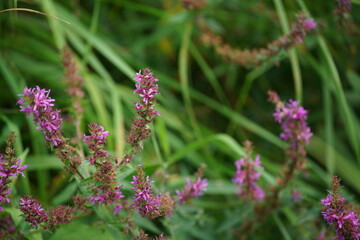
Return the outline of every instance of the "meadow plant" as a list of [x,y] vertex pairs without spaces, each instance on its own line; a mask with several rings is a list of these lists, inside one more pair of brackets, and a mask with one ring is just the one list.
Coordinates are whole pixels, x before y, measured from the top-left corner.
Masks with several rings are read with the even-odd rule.
[[275,106],[275,113],[273,114],[274,120],[281,125],[282,131],[280,135],[280,138],[287,142],[288,146],[286,150],[286,155],[288,159],[282,170],[282,176],[277,178],[278,184],[273,189],[270,199],[275,208],[279,203],[278,200],[280,191],[288,185],[291,180],[295,177],[296,170],[305,172],[306,154],[305,146],[309,144],[312,133],[307,122],[307,117],[308,111],[301,106],[300,106],[298,101],[290,100],[286,103],[283,103],[276,92],[268,91],[269,99]]
[[55,149],[56,154],[65,165],[65,169],[70,172],[77,173],[82,179],[83,177],[77,169],[79,165],[79,158],[74,147],[72,147],[62,134],[61,126],[63,121],[60,115],[60,110],[53,108],[55,100],[50,97],[49,98],[50,90],[42,89],[38,85],[34,88],[25,88],[23,94],[19,94],[20,98],[16,104],[20,104],[20,111],[25,112],[27,116],[33,115],[33,120],[37,129],[41,129],[47,143],[50,147]]
[[169,216],[171,213],[174,206],[174,202],[169,196],[159,194],[159,195],[154,194],[153,190],[151,186],[151,181],[149,176],[145,176],[144,170],[143,170],[142,166],[138,166],[138,176],[133,176],[133,181],[130,183],[134,186],[131,189],[135,192],[131,206],[135,208],[137,212],[141,215],[153,219],[162,216]]
[[[15,134],[11,132],[7,140],[1,134],[0,141],[5,145],[5,153],[0,154],[0,239],[123,239],[127,240],[202,239],[339,239],[360,239],[359,226],[360,208],[355,205],[359,197],[359,180],[360,147],[357,131],[360,126],[357,111],[360,93],[358,67],[358,0],[317,1],[310,5],[311,1],[230,1],[182,0],[175,4],[171,1],[71,1],[1,1],[0,17],[5,34],[0,42],[0,84],[2,88],[0,118],[2,134],[15,130],[20,141],[15,144]],[[148,63],[164,76],[164,108],[169,115],[159,117],[157,98],[160,93],[157,77],[148,69],[138,71],[134,77],[134,92],[123,77],[132,75],[134,66],[141,66]],[[284,97],[292,94],[294,81],[297,100],[281,101],[277,93],[269,92],[270,101],[275,105],[275,124],[267,123],[271,112],[263,105],[265,88],[276,88]],[[339,177],[334,177],[328,195],[321,201],[328,175],[339,174],[351,192],[342,195]],[[194,174],[188,174],[204,162],[208,165],[206,178],[202,167]],[[17,102],[11,98],[22,92],[17,101],[21,111],[10,109]],[[52,93],[62,90],[65,98],[55,100]],[[59,54],[60,50],[64,77],[60,80]],[[253,151],[251,142],[237,143],[251,138],[258,151]],[[35,124],[37,131],[27,131],[32,120]],[[40,146],[39,136],[44,138],[47,148]],[[53,162],[52,150],[61,161]],[[336,21],[326,22],[331,16],[331,8]],[[50,24],[39,21],[45,15]],[[305,109],[311,109],[311,121],[308,125],[309,112]],[[67,43],[76,51],[63,47]],[[217,61],[214,54],[226,61]],[[20,14],[6,18],[15,11]],[[300,101],[306,97],[306,107]],[[24,89],[24,78],[29,86]],[[155,149],[147,149],[152,143]]]
[[246,154],[246,156],[235,162],[236,169],[235,176],[232,180],[234,184],[238,187],[239,190],[238,195],[243,197],[247,200],[250,199],[254,200],[261,199],[265,198],[265,194],[261,187],[256,183],[261,176],[261,173],[258,172],[258,169],[263,169],[260,160],[260,156],[257,154],[253,161],[251,159],[252,147],[252,143],[249,141],[245,141],[244,143]]
[[214,47],[217,54],[227,61],[229,61],[238,64],[247,68],[254,68],[262,63],[267,61],[281,52],[289,49],[293,47],[297,44],[302,42],[306,35],[310,33],[316,29],[317,25],[313,18],[305,17],[304,13],[300,12],[302,13],[297,14],[297,18],[293,25],[294,26],[289,33],[282,36],[268,44],[266,47],[248,50],[248,49],[241,50],[233,47],[225,43],[224,40],[203,24],[201,24],[201,28],[203,33],[201,39],[205,45]]
[[336,235],[334,238],[338,240],[342,240],[349,239],[354,240],[360,238],[360,227],[359,216],[360,212],[355,212],[351,210],[351,205],[345,204],[345,199],[341,196],[340,191],[341,186],[340,183],[340,179],[336,176],[332,177],[332,181],[329,193],[325,199],[321,200],[322,205],[324,205],[325,209],[322,213],[322,215],[327,224],[335,229]]
[[149,137],[151,130],[149,126],[153,121],[155,117],[160,115],[162,115],[153,108],[156,106],[156,100],[155,96],[159,94],[157,82],[158,78],[153,76],[153,73],[148,69],[144,69],[143,72],[136,73],[134,79],[137,83],[135,84],[136,88],[133,93],[137,93],[139,97],[139,101],[135,103],[135,108],[139,117],[134,120],[132,124],[131,129],[125,141],[132,147],[123,159],[123,162],[130,162],[133,157],[137,151],[142,149],[141,142],[145,140]]
[[[54,109],[54,99],[50,98],[50,90],[41,89],[38,85],[36,88],[25,88],[18,103],[21,111],[26,112],[28,116],[33,115],[35,123],[44,135],[47,144],[53,148],[65,165],[69,165],[83,182],[87,176],[86,184],[80,182],[80,186],[87,187],[90,191],[81,190],[81,194],[73,197],[74,207],[60,205],[48,210],[44,209],[41,204],[30,196],[25,195],[20,199],[19,208],[26,222],[30,223],[33,228],[38,228],[54,230],[62,225],[70,222],[78,215],[87,212],[91,205],[97,205],[112,206],[114,216],[124,211],[130,213],[134,210],[144,217],[151,219],[170,216],[175,207],[175,201],[169,193],[155,194],[151,184],[150,176],[146,176],[142,166],[137,167],[138,176],[133,176],[131,189],[135,192],[132,198],[133,200],[129,207],[128,202],[121,191],[123,185],[118,184],[118,173],[130,159],[120,162],[105,149],[109,132],[105,130],[103,126],[92,122],[89,126],[89,135],[84,134],[82,139],[89,149],[88,163],[94,170],[84,170],[83,163],[85,156],[80,150],[71,146],[67,139],[62,135],[60,110]],[[150,133],[150,124],[156,116],[161,115],[154,108],[156,101],[155,96],[159,94],[157,80],[148,68],[136,74],[135,79],[137,81],[135,93],[139,94],[140,101],[136,103],[135,107],[140,118],[134,120],[127,141],[131,147],[130,152],[132,157],[138,150],[142,150],[141,141],[147,139]],[[14,164],[14,149],[8,148],[6,157],[12,159],[7,165],[2,161],[1,174],[3,185],[8,184],[7,178],[18,173],[23,175],[22,171],[28,166],[20,167],[18,159]],[[177,192],[183,196],[181,203],[193,197],[200,197],[207,184],[207,179],[203,180],[199,177],[196,183],[191,184],[189,180],[183,192]],[[78,77],[74,75],[75,69],[71,62],[64,65],[68,65],[70,84],[69,94],[80,100],[82,90],[77,87],[82,84],[77,82]],[[135,239],[148,239],[148,235],[140,229],[137,231],[129,230],[136,226],[131,219],[127,217],[123,221],[128,223],[129,229],[124,228],[124,232],[131,232]],[[10,189],[3,187],[4,196],[3,201],[11,201],[6,197]],[[153,239],[166,239],[166,235],[162,234]],[[14,140],[8,140],[9,146],[13,145]]]
[[201,177],[197,177],[196,181],[192,183],[189,177],[186,178],[186,183],[181,191],[180,190],[176,190],[177,195],[178,195],[180,205],[181,204],[183,204],[189,201],[193,198],[196,198],[202,196],[204,191],[206,191],[206,186],[207,188],[208,183],[207,179],[201,179]]
[[20,166],[21,161],[22,160],[16,157],[16,150],[14,146],[16,139],[15,133],[11,131],[6,141],[6,146],[4,154],[0,154],[0,212],[4,210],[2,206],[5,202],[10,204],[10,200],[9,196],[11,192],[10,185],[15,177],[20,174],[24,177],[23,171],[29,166],[27,165]]

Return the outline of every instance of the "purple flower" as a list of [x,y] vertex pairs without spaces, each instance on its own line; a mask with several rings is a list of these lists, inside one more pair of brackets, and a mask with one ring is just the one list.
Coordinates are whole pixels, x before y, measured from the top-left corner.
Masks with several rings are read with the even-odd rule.
[[332,202],[333,199],[331,195],[329,194],[326,198],[326,199],[321,200],[321,203],[326,206],[330,206]]
[[252,199],[264,199],[265,195],[264,191],[256,183],[261,176],[261,173],[258,172],[258,169],[263,169],[260,160],[260,156],[257,154],[253,162],[251,159],[251,154],[252,150],[251,147],[252,143],[249,141],[245,141],[244,144],[246,149],[247,155],[246,157],[239,160],[235,162],[236,169],[235,176],[232,180],[234,184],[238,187],[239,191],[239,196],[244,196],[246,200],[248,195],[250,195]]
[[116,204],[114,208],[113,215],[115,215],[123,209],[123,208],[122,204],[118,203],[119,204]]
[[[12,181],[11,177],[17,177],[17,174],[21,174],[24,178],[23,170],[27,168],[27,165],[20,166],[21,159],[16,158],[15,154],[16,150],[13,146],[15,142],[15,135],[12,131],[6,141],[6,154],[4,155],[0,154],[0,205],[4,202],[10,203],[10,200],[8,196],[11,192],[9,185]],[[4,211],[2,207],[0,206],[0,211]]]
[[273,115],[276,122],[280,123],[282,130],[282,132],[279,137],[289,143],[288,151],[287,153],[289,158],[299,163],[299,170],[301,167],[300,162],[306,157],[305,145],[309,144],[310,139],[313,135],[308,125],[307,121],[307,117],[308,111],[301,106],[300,106],[298,101],[290,100],[286,103],[281,102],[278,96],[275,92],[268,91],[269,99],[271,101],[276,105],[276,110]]
[[28,222],[32,224],[35,229],[38,225],[46,221],[47,219],[47,214],[46,212],[39,203],[35,200],[30,198],[29,196],[25,195],[24,197],[20,199],[19,206],[19,208],[25,218],[25,221]]
[[206,191],[206,186],[207,188],[208,183],[207,179],[201,179],[199,176],[197,179],[193,184],[188,176],[186,179],[186,183],[182,191],[176,190],[177,196],[178,194],[180,204],[184,204],[184,203],[192,198],[196,197],[196,198],[201,196],[203,195],[203,191]]
[[0,163],[0,176],[7,178],[8,177],[13,176],[11,177],[16,177],[16,174],[19,173],[24,177],[25,177],[23,171],[25,169],[29,166],[27,165],[22,165],[24,166],[20,167],[20,159],[18,159],[16,164],[12,165],[9,167],[4,164],[2,164]]
[[354,212],[347,208],[348,205],[344,204],[345,199],[340,196],[339,188],[340,190],[340,179],[336,177],[333,177],[330,193],[326,199],[321,200],[321,202],[326,208],[322,213],[325,221],[331,226],[335,228],[336,235],[336,239],[340,240],[347,239],[359,239],[360,235],[360,225],[359,220],[357,216]]
[[144,177],[140,176],[139,178],[135,176],[133,176],[133,181],[130,183],[134,185],[131,189],[135,191],[135,193],[133,197],[133,203],[130,205],[132,206],[136,209],[139,214],[143,216],[147,216],[151,215],[152,212],[156,212],[160,210],[160,207],[161,203],[159,200],[157,195],[153,194],[153,191],[151,186],[151,182],[149,176],[147,176],[144,180]]
[[36,88],[25,88],[23,94],[19,94],[20,98],[17,103],[21,105],[20,107],[20,111],[26,112],[28,118],[32,113],[34,117],[33,120],[37,126],[36,128],[41,130],[45,137],[47,143],[51,143],[55,146],[62,144],[64,140],[60,130],[62,122],[62,118],[60,116],[60,110],[52,109],[54,105],[53,103],[55,100],[49,97],[50,90],[41,89],[37,85]]
[[305,18],[307,19],[303,22],[301,22],[301,25],[304,30],[311,30],[316,28],[317,24],[314,20],[313,18]]
[[127,143],[131,146],[131,151],[124,157],[123,162],[129,162],[134,155],[136,153],[137,149],[141,149],[140,141],[141,142],[147,139],[151,131],[151,130],[148,126],[153,120],[157,116],[162,115],[153,108],[156,106],[156,97],[159,93],[157,84],[158,78],[153,76],[153,73],[149,69],[145,69],[137,73],[134,79],[136,81],[134,93],[137,93],[139,97],[139,101],[135,103],[135,108],[139,117],[133,121],[130,131],[126,139]]
[[0,194],[0,203],[3,202],[7,201],[5,202],[10,203],[10,199],[7,197],[11,192],[10,188],[6,187],[2,184],[2,180],[0,180],[1,181],[0,184],[0,189],[2,190]]
[[[120,190],[123,186],[118,186],[113,189],[108,190],[104,192],[98,192],[96,196],[94,197],[95,196],[88,197],[88,200],[93,204],[98,204],[100,205],[104,203],[107,204],[111,204],[115,203],[121,199],[122,198],[124,198],[124,196]],[[100,188],[101,190],[101,187]]]
[[88,159],[93,166],[98,158],[104,158],[109,156],[108,152],[102,149],[105,147],[106,141],[106,140],[109,135],[108,131],[105,131],[103,126],[100,125],[95,123],[90,123],[89,128],[91,135],[88,136],[84,134],[83,142],[87,144],[89,148],[93,151],[93,156],[89,158]]

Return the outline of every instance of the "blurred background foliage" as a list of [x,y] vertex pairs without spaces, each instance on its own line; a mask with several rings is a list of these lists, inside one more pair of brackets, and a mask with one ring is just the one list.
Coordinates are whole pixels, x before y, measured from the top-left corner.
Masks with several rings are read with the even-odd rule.
[[[193,202],[192,206],[180,206],[173,217],[166,221],[144,224],[144,228],[154,233],[162,231],[179,239],[233,239],[234,233],[251,213],[251,204],[235,197],[236,190],[231,182],[235,170],[234,162],[244,154],[241,142],[247,139],[254,142],[255,152],[259,153],[265,168],[260,186],[272,184],[285,158],[283,152],[285,145],[278,137],[280,130],[272,118],[273,105],[267,101],[267,90],[271,89],[278,92],[282,99],[301,99],[304,107],[309,110],[309,124],[315,134],[308,148],[308,173],[300,175],[283,195],[284,205],[269,218],[266,224],[261,225],[251,239],[314,239],[326,227],[320,217],[320,199],[325,197],[331,175],[338,174],[342,179],[347,191],[347,198],[355,202],[360,193],[360,134],[358,113],[360,108],[359,43],[360,1],[354,0],[351,17],[356,30],[350,33],[337,25],[333,13],[336,1],[275,1],[208,0],[206,6],[200,10],[190,11],[183,8],[181,1],[169,0],[144,1],[108,0],[73,1],[59,0],[1,0],[0,9],[17,8],[33,9],[63,19],[71,24],[52,17],[21,11],[0,13],[0,115],[1,145],[10,130],[16,130],[18,137],[18,152],[29,166],[26,178],[19,181],[16,188],[19,194],[30,193],[46,205],[67,204],[76,190],[76,185],[72,179],[63,175],[61,163],[46,147],[42,137],[16,105],[17,97],[25,86],[51,89],[51,96],[56,99],[56,106],[61,109],[65,118],[69,115],[71,102],[67,95],[61,56],[63,47],[67,45],[74,51],[80,74],[85,78],[84,88],[87,94],[84,99],[85,113],[81,129],[86,133],[88,124],[96,121],[111,133],[107,148],[117,156],[123,156],[125,147],[124,139],[134,116],[133,75],[140,69],[148,67],[159,77],[160,94],[158,110],[164,114],[157,119],[153,127],[155,134],[145,143],[143,151],[133,164],[142,163],[160,191],[180,189],[187,176],[192,175],[202,163],[206,164],[205,176],[209,179],[209,186],[205,196]],[[299,10],[304,10],[318,22],[317,33],[308,36],[293,51],[281,53],[271,60],[253,69],[248,69],[227,61],[216,55],[214,49],[206,46],[200,40],[202,32],[198,22],[204,22],[233,47],[244,49],[259,48],[284,34]],[[76,239],[68,235],[76,229],[85,233],[89,230],[85,224],[61,228],[51,239]],[[125,188],[124,193],[128,195],[131,170],[121,177]],[[74,126],[65,123],[64,132],[69,139],[74,134]],[[302,199],[295,203],[290,195],[292,190],[300,191]],[[163,183],[161,171],[166,173],[168,180]],[[294,77],[299,85],[295,87]],[[106,228],[100,224],[99,229]]]

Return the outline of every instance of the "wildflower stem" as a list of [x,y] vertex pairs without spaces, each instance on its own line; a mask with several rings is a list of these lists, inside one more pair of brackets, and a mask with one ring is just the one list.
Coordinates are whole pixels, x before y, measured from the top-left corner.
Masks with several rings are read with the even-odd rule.
[[[296,101],[297,99],[300,103],[302,100],[302,80],[300,67],[297,55],[295,48],[289,50],[289,54],[293,75],[294,81],[295,91]],[[286,14],[286,12],[283,5],[282,0],[274,0],[274,3],[278,14],[280,19],[280,21],[284,34],[288,34],[290,33],[290,29]]]

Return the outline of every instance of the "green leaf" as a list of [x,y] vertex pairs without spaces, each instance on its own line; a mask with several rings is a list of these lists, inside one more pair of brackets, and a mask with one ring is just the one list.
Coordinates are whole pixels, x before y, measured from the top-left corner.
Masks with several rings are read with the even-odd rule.
[[65,225],[62,227],[57,231],[55,233],[50,239],[51,240],[68,240],[83,239],[90,240],[109,239],[113,239],[112,236],[105,226],[93,226],[87,225],[77,222],[72,222],[72,223]]

